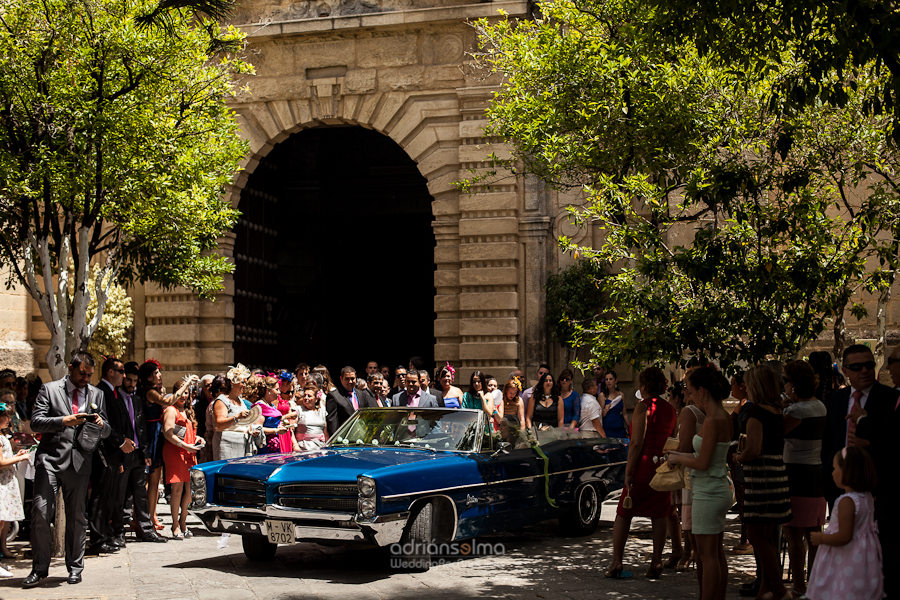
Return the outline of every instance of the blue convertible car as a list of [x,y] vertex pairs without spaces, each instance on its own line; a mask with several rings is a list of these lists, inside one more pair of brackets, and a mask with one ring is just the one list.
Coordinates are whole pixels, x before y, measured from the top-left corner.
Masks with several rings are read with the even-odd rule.
[[625,448],[623,441],[603,438],[594,433],[552,429],[520,431],[504,427],[499,435],[486,433],[486,417],[481,410],[377,408],[359,410],[332,437],[323,449],[299,453],[267,455],[200,464],[191,471],[192,511],[211,532],[228,532],[242,536],[244,553],[251,559],[272,558],[278,545],[306,541],[328,544],[366,544],[400,549],[401,556],[421,568],[428,568],[434,546],[495,532],[514,529],[555,517],[569,534],[589,534],[596,528],[603,499],[623,487]]

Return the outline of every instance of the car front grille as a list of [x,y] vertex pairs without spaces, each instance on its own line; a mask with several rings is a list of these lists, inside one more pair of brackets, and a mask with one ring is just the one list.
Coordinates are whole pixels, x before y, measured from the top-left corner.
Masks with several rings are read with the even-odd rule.
[[265,482],[260,481],[233,477],[217,476],[215,488],[214,502],[219,505],[250,507],[263,507],[266,502]]
[[356,483],[301,483],[285,484],[277,487],[276,503],[286,508],[355,513],[357,509],[358,495],[358,487]]
[[339,484],[317,483],[309,484],[288,484],[279,486],[278,491],[278,495],[293,496],[351,496],[356,497],[358,493],[358,488],[357,484]]

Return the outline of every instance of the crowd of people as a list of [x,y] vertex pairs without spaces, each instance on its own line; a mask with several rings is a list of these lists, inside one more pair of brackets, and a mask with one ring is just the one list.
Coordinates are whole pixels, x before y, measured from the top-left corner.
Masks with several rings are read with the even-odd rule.
[[[714,365],[690,369],[683,380],[669,388],[664,373],[654,366],[640,373],[639,401],[633,412],[625,484],[613,530],[613,560],[605,575],[613,579],[632,576],[622,564],[632,519],[639,516],[651,519],[653,550],[647,578],[659,578],[665,567],[683,570],[696,561],[701,600],[725,599],[729,554],[754,554],[757,566],[757,579],[739,589],[740,595],[761,599],[874,600],[895,596],[896,577],[887,566],[896,564],[897,512],[889,510],[888,440],[900,413],[900,347],[887,360],[895,388],[876,382],[876,361],[868,346],[854,345],[844,350],[841,374],[834,369],[828,353],[815,353],[807,360],[764,364],[736,374],[729,381]],[[655,488],[654,477],[663,462],[670,469],[684,469],[684,489],[664,492]],[[741,524],[741,542],[727,553],[724,541],[726,514],[737,507]],[[791,589],[785,586],[779,552],[783,538],[788,548]],[[722,403],[730,397],[741,403],[730,415]],[[668,537],[673,541],[669,562],[661,560]]]
[[[740,593],[758,598],[880,598],[891,591],[891,575],[880,566],[896,556],[890,535],[897,530],[884,491],[888,430],[896,422],[898,390],[875,382],[873,354],[865,346],[850,346],[843,356],[844,386],[827,357],[758,366],[727,380],[714,366],[693,369],[671,387],[662,371],[654,366],[639,373],[638,404],[629,412],[615,372],[598,367],[574,390],[575,373],[566,367],[555,378],[543,363],[529,386],[519,369],[502,378],[472,371],[465,391],[456,385],[456,370],[448,363],[436,369],[433,379],[418,357],[393,370],[372,360],[358,376],[354,367],[344,367],[334,381],[327,367],[299,364],[291,371],[265,372],[237,365],[222,373],[186,377],[169,392],[162,386],[162,366],[152,359],[140,364],[105,357],[96,386],[90,385],[96,363],[90,353],[75,353],[66,378],[43,385],[38,377],[19,378],[11,371],[0,372],[0,429],[10,433],[0,437],[0,552],[7,558],[6,526],[24,518],[22,491],[31,498],[32,572],[21,585],[32,588],[48,575],[51,525],[57,489],[66,499],[66,562],[70,583],[80,582],[84,554],[111,553],[125,547],[129,527],[136,541],[160,543],[189,539],[190,468],[199,462],[319,448],[359,408],[396,406],[459,408],[484,410],[486,427],[498,432],[537,427],[577,428],[628,441],[628,460],[613,533],[613,561],[605,575],[612,578],[631,576],[622,562],[633,517],[651,519],[653,551],[647,577],[658,578],[665,567],[685,570],[696,562],[701,600],[725,597],[727,557],[723,536],[728,512],[736,503],[741,523],[741,541],[729,553],[755,555],[759,576]],[[661,462],[685,469],[686,489],[662,492],[650,485]],[[156,513],[161,483],[166,491],[173,524],[166,535]],[[783,535],[789,549],[792,589],[785,589],[777,551]],[[896,385],[900,386],[900,348],[887,361]],[[740,401],[740,409],[729,413],[722,403],[729,397]],[[667,539],[672,539],[672,554],[664,564],[663,553]],[[96,452],[85,422],[94,425]],[[832,514],[828,529],[822,532],[828,509]],[[1,566],[0,576],[13,576]]]

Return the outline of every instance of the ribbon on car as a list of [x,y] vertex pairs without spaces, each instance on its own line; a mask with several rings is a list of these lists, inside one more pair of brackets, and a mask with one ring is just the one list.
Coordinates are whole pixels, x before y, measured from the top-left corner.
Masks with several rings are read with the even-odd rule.
[[558,507],[554,500],[550,497],[549,490],[549,459],[536,442],[532,442],[531,449],[543,460],[544,482],[544,488],[545,497],[549,505],[554,508],[558,508]]

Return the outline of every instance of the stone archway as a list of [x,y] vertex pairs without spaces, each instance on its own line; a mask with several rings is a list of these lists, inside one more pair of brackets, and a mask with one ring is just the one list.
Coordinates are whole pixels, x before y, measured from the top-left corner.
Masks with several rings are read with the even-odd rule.
[[[434,276],[434,360],[454,362],[464,382],[473,369],[489,370],[501,378],[516,366],[531,371],[548,356],[543,317],[543,286],[554,259],[550,200],[542,186],[508,176],[474,196],[461,195],[454,183],[490,166],[486,157],[506,150],[483,134],[485,108],[495,88],[495,83],[468,77],[460,68],[475,36],[463,20],[492,15],[500,5],[511,14],[525,14],[526,4],[504,1],[487,5],[475,3],[453,7],[387,8],[384,14],[371,16],[344,16],[247,26],[258,72],[232,104],[251,147],[242,172],[226,195],[235,206],[260,164],[275,146],[297,132],[314,127],[344,125],[361,126],[388,136],[414,161],[431,197]],[[164,292],[148,286],[134,295],[137,312],[135,354],[139,359],[154,356],[172,366],[166,375],[175,379],[181,370],[210,371],[234,362],[234,282],[229,278],[216,303],[199,302],[187,293]],[[234,258],[235,234],[227,234],[220,242],[221,252]],[[185,325],[194,327],[184,335]]]
[[371,359],[393,367],[418,354],[430,366],[433,362],[434,237],[432,227],[432,199],[414,162],[391,139],[375,131],[356,126],[327,126],[304,129],[281,142],[261,161],[243,189],[239,207],[242,215],[235,230],[234,360],[270,371],[305,360],[326,365],[333,374],[347,364],[360,368]]

